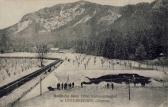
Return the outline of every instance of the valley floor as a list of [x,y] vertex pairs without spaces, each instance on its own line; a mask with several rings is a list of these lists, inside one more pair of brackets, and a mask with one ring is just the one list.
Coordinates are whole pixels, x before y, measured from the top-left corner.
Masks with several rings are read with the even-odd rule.
[[[105,107],[103,106],[110,107],[126,107],[124,106],[133,107],[167,107],[168,97],[168,71],[144,69],[136,69],[135,66],[138,66],[138,63],[133,61],[123,61],[115,59],[112,60],[101,57],[74,53],[49,53],[47,57],[54,57],[64,59],[64,62],[56,69],[45,78],[42,82],[42,90],[43,94],[40,96],[40,86],[39,84],[35,87],[21,99],[12,106],[17,107],[56,107],[54,106],[60,107],[79,106],[81,107],[86,106],[90,107],[92,106]],[[128,95],[129,91],[128,89],[128,85],[124,84],[114,84],[114,89],[108,88],[106,86],[107,83],[103,82],[97,85],[94,84],[90,85],[85,85],[81,89],[81,81],[88,81],[87,77],[91,77],[93,78],[108,74],[118,74],[120,73],[135,73],[143,76],[150,77],[152,82],[144,87],[139,86],[138,84],[135,88],[131,83],[130,94],[130,101]],[[56,87],[58,83],[71,83],[73,82],[75,83],[75,87],[71,89],[65,90],[61,90],[49,91],[47,87]],[[140,65],[145,68],[147,65]],[[29,53],[23,55],[29,55]],[[129,66],[131,62],[131,67]],[[27,84],[30,85],[32,84]]]

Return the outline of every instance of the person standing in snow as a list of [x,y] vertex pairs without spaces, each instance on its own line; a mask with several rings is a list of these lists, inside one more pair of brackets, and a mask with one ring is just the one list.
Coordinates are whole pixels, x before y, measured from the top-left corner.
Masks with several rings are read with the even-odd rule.
[[60,83],[57,83],[57,89],[60,90]]
[[61,85],[61,89],[63,90],[64,89],[63,86],[63,82]]
[[113,91],[114,88],[114,84],[112,82],[111,87]]

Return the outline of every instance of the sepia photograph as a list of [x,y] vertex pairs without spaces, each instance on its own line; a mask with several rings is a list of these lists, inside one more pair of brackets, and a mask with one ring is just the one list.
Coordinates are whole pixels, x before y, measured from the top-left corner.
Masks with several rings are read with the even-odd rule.
[[0,0],[0,107],[168,107],[168,0]]

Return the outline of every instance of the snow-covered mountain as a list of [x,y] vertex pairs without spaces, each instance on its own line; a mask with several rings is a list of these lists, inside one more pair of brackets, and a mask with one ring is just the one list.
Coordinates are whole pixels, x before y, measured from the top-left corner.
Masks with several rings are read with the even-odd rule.
[[[66,42],[66,41],[70,42],[74,40],[80,39],[99,40],[99,41],[103,38],[107,37],[113,38],[113,36],[118,36],[118,38],[124,36],[128,36],[132,38],[128,40],[134,41],[140,37],[136,36],[142,32],[150,33],[148,34],[152,35],[147,37],[153,38],[152,37],[156,38],[156,41],[161,40],[153,35],[159,35],[159,32],[166,32],[167,24],[164,22],[167,22],[167,13],[166,15],[168,9],[167,4],[168,4],[167,0],[157,0],[151,3],[139,3],[135,5],[129,5],[118,7],[98,4],[85,1],[80,1],[72,3],[62,4],[58,4],[52,7],[44,8],[32,13],[27,14],[16,24],[12,26],[2,30],[0,30],[0,33],[4,33],[10,36],[14,43],[15,47],[20,46],[27,46],[33,42],[34,43],[37,41],[46,41],[49,43],[57,43],[61,41]],[[163,38],[168,37],[165,35],[163,35]],[[166,43],[165,41],[160,43]],[[144,33],[144,37],[146,34]],[[148,39],[151,40],[153,39]]]
[[28,33],[34,32],[38,33],[55,32],[59,31],[61,28],[61,30],[72,29],[80,28],[82,26],[88,26],[85,28],[82,27],[82,29],[86,29],[89,28],[89,29],[93,28],[99,32],[100,30],[102,31],[107,28],[112,24],[119,18],[122,16],[118,11],[119,8],[110,6],[106,6],[88,2],[84,1],[80,1],[78,2],[66,4],[59,4],[49,8],[45,8],[33,13],[28,14],[24,16],[23,17],[17,24],[7,29],[15,35],[22,35],[22,32],[25,36],[25,32]]

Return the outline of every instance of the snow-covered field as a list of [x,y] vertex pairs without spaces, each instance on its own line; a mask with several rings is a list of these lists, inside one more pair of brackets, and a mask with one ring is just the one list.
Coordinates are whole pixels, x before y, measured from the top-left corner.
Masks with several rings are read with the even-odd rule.
[[[39,90],[40,85],[39,84],[35,87],[28,93],[19,100],[13,107],[48,107],[61,106],[65,107],[74,106],[89,106],[89,107],[93,106],[104,107],[102,106],[123,107],[127,106],[132,107],[145,107],[143,106],[152,107],[167,107],[168,95],[168,76],[167,71],[154,70],[142,69],[143,66],[141,65],[140,69],[133,66],[139,66],[139,62],[129,61],[123,61],[115,59],[108,59],[101,57],[81,54],[73,53],[48,53],[48,57],[65,59],[62,65],[61,65],[44,79],[42,82],[42,90],[43,94],[41,97],[39,94]],[[82,81],[89,81],[85,76],[92,77],[97,77],[108,74],[118,74],[121,73],[135,73],[143,76],[150,77],[152,82],[146,86],[142,88],[139,84],[135,87],[131,83],[131,101],[128,100],[128,86],[125,84],[114,84],[114,90],[105,88],[106,84],[107,83],[103,82],[98,85],[85,85],[83,89],[80,86]],[[48,86],[56,87],[57,83],[65,83],[65,82],[69,83],[74,82],[75,84],[75,88],[68,90],[57,90],[52,92],[48,91]],[[67,97],[59,97],[62,95]],[[157,82],[161,80],[164,82]],[[130,65],[131,62],[131,67]]]
[[[24,76],[29,74],[40,68],[39,66],[40,64],[38,60],[37,59],[33,59],[19,58],[0,58],[0,87],[5,85]],[[48,60],[43,61],[45,62],[45,64],[51,63],[51,61],[50,60],[46,61]]]
[[74,89],[68,90],[54,91],[46,92],[41,96],[34,97],[34,98],[19,102],[14,106],[17,107],[72,107],[121,107],[167,107],[168,98],[167,100],[168,95],[166,94],[168,91],[163,88],[140,88],[142,87],[136,88],[132,87],[131,90],[131,99],[129,102],[128,95],[128,88],[126,87],[117,87],[113,89],[115,90],[109,89],[107,89],[103,87],[92,86],[88,86],[83,88],[75,87]]
[[[41,68],[38,66],[40,65],[40,61],[37,59],[25,58],[21,58],[19,55],[16,59],[14,54],[14,56],[11,55],[10,58],[0,58],[1,63],[0,68],[1,66],[0,73],[1,73],[0,77],[3,77],[1,78],[0,86],[3,86],[24,76],[34,72],[35,71]],[[40,79],[44,79],[49,73],[44,73],[40,75],[28,82],[18,88],[14,90],[9,94],[0,98],[0,107],[4,107],[9,106],[9,105],[25,95],[27,93],[34,87],[39,84]],[[53,62],[55,60],[44,60],[44,65],[47,65]],[[29,57],[33,57],[31,56],[26,56]],[[4,55],[6,56],[7,55],[3,54]]]

